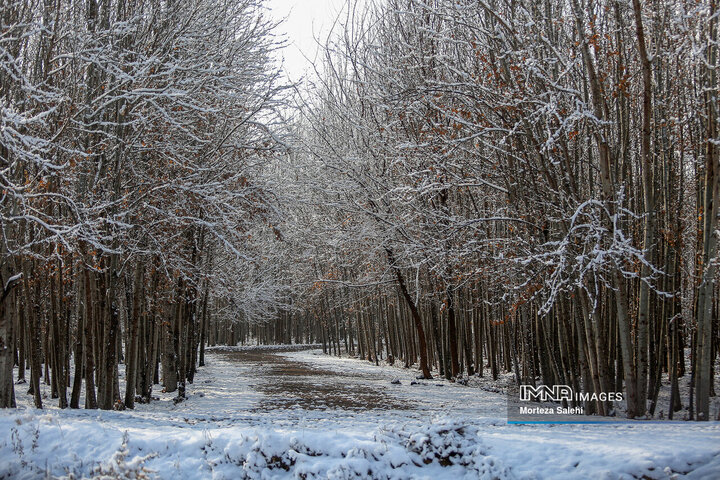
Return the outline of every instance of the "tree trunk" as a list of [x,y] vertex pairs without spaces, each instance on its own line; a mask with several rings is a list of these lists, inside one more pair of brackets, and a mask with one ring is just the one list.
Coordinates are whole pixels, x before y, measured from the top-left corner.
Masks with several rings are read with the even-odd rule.
[[4,258],[0,266],[0,385],[0,408],[10,408],[14,406],[13,372],[14,354],[14,323],[12,318],[10,305],[14,302],[12,291],[19,283],[22,277],[15,275],[11,275]]
[[718,119],[717,104],[717,76],[715,67],[717,60],[717,18],[715,2],[711,3],[707,65],[704,76],[705,94],[707,138],[705,156],[705,174],[703,218],[702,280],[699,287],[697,313],[697,341],[696,380],[695,387],[697,420],[709,421],[709,399],[712,385],[713,341],[712,333],[713,321],[713,294],[715,287],[716,258],[718,249],[716,232],[717,228],[718,202],[720,201],[719,188],[720,167],[718,163],[718,146],[714,143],[718,136],[717,123]]
[[418,310],[407,289],[404,278],[395,260],[394,255],[391,249],[385,248],[391,268],[393,268],[402,295],[405,300],[410,311],[414,322],[419,343],[420,367],[424,378],[428,379],[432,378],[429,368],[427,358],[427,349],[426,340],[421,318],[419,314]]

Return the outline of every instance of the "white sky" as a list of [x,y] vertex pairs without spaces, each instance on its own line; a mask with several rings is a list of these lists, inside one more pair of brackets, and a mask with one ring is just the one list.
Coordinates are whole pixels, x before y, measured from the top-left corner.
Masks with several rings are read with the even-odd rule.
[[306,60],[303,54],[311,60],[316,58],[318,47],[314,37],[319,37],[323,41],[336,18],[338,13],[345,4],[345,0],[266,0],[266,5],[270,10],[274,19],[279,20],[287,17],[286,21],[279,27],[279,32],[287,35],[288,45],[282,53],[285,69],[289,80],[296,81],[306,73],[311,74],[312,70],[310,62]]

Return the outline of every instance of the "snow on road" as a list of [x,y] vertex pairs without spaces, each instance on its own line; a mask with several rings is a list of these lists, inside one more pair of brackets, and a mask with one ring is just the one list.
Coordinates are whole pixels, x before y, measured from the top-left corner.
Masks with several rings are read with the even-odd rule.
[[247,349],[219,349],[208,352],[206,367],[201,368],[185,402],[175,405],[170,394],[160,394],[160,401],[123,412],[48,409],[41,411],[30,408],[30,397],[18,391],[19,410],[0,411],[0,478],[154,478],[330,478],[339,479],[362,478],[526,478],[533,479],[566,478],[652,478],[720,478],[720,424],[634,422],[629,424],[577,425],[507,425],[505,420],[506,396],[491,389],[465,387],[440,380],[415,380],[415,371],[375,365],[359,360],[326,356],[317,351],[295,351]]

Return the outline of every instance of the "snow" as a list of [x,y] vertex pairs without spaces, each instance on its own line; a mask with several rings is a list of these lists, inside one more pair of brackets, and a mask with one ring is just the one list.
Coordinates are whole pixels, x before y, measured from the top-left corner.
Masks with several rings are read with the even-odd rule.
[[8,286],[12,285],[15,282],[21,279],[23,274],[21,272],[10,277],[6,282],[4,286],[4,291],[8,291]]
[[323,355],[319,350],[251,349],[209,349],[206,366],[200,368],[187,400],[176,405],[172,401],[173,394],[157,393],[159,400],[131,411],[63,410],[52,407],[42,411],[33,409],[23,386],[17,386],[19,409],[0,411],[0,478],[177,478],[185,479],[350,478],[424,479],[461,478],[537,479],[630,478],[720,478],[720,424],[716,422],[638,422],[592,425],[508,425],[505,420],[506,398],[500,391],[452,384],[443,380],[416,380],[414,370],[375,365],[365,361]]

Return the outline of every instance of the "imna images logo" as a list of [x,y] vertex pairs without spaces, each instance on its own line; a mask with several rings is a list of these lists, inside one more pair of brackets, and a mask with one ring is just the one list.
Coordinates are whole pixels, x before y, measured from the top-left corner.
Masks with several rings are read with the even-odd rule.
[[622,392],[574,392],[570,386],[566,385],[555,385],[551,386],[541,385],[536,387],[531,385],[520,385],[520,401],[560,402],[564,400],[569,401],[583,402],[590,401],[623,401],[623,396]]

